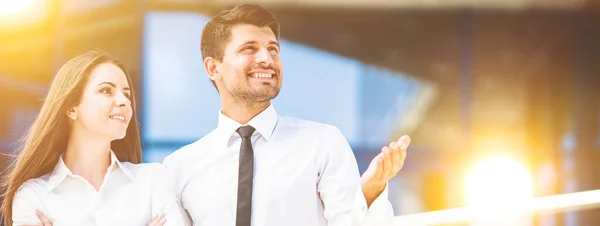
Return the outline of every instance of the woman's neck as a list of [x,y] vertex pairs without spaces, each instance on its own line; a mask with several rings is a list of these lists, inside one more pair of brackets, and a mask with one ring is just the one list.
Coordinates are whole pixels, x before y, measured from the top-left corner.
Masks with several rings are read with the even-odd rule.
[[69,138],[67,149],[63,157],[65,164],[73,174],[81,176],[85,179],[98,191],[103,182],[104,177],[110,164],[110,160],[111,156],[110,141],[91,138],[90,136],[75,135],[75,133]]

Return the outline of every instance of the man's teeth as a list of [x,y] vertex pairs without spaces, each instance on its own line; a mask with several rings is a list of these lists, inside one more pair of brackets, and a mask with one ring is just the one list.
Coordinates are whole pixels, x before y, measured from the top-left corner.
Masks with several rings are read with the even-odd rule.
[[109,117],[113,119],[118,119],[124,121],[125,121],[125,117],[120,115],[113,115]]
[[272,74],[260,73],[254,73],[253,76],[255,78],[272,78]]

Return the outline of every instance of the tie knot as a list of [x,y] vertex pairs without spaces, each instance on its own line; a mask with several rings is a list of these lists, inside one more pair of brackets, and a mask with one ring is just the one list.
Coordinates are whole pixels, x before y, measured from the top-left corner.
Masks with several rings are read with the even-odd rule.
[[255,130],[256,129],[251,126],[242,126],[237,129],[237,133],[243,138],[250,138]]

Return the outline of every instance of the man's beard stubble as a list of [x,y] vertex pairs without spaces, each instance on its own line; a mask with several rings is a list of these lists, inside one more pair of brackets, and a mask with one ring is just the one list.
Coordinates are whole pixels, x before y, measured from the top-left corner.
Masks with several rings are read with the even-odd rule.
[[234,89],[231,94],[235,101],[246,105],[249,107],[260,105],[268,104],[271,100],[278,96],[279,92],[280,92],[280,88],[276,87],[272,87],[267,91],[262,91],[246,89],[238,88]]
[[275,86],[270,88],[267,92],[255,93],[261,91],[253,90],[249,84],[249,89],[245,89],[238,87],[231,92],[232,95],[236,102],[243,103],[249,106],[256,105],[260,105],[267,104],[273,99],[278,96],[281,88],[276,86],[280,83],[281,75],[280,70],[270,65],[264,67],[259,65],[253,64],[255,65],[248,65],[245,70],[246,78],[248,82],[249,78],[249,72],[256,69],[271,70],[275,71]]

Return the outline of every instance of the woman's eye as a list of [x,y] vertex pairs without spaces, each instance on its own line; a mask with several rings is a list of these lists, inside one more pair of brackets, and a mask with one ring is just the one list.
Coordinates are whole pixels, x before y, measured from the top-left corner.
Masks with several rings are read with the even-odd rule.
[[102,88],[100,91],[100,93],[107,94],[112,94],[110,89],[108,88]]

